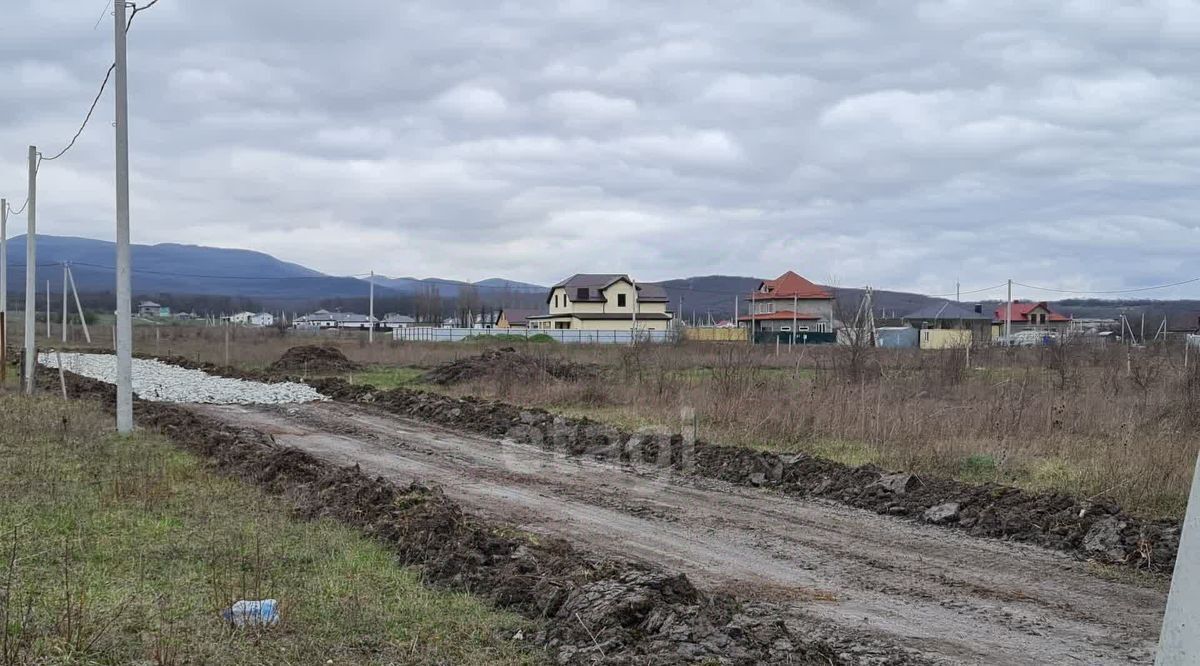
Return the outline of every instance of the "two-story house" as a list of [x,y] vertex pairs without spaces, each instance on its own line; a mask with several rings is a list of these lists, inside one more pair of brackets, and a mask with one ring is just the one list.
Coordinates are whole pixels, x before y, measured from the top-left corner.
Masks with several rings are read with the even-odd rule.
[[754,292],[746,296],[749,314],[738,317],[739,322],[752,326],[755,333],[778,333],[797,332],[834,333],[834,296],[826,290],[792,271],[788,271],[776,279],[762,281]]
[[576,274],[552,287],[547,297],[548,314],[525,317],[530,328],[596,330],[623,330],[633,328],[635,319],[637,329],[642,331],[667,330],[672,320],[672,314],[667,311],[668,298],[664,289],[656,284],[636,283],[625,274]]
[[[1051,310],[1047,302],[1033,302],[1013,301],[1011,305],[1011,329],[1014,335],[1024,331],[1035,331],[1047,333],[1062,334],[1066,332],[1070,325],[1071,318]],[[993,325],[993,337],[998,339],[1003,337],[1005,333],[1005,325],[1009,312],[1009,305],[1003,303],[994,310]]]

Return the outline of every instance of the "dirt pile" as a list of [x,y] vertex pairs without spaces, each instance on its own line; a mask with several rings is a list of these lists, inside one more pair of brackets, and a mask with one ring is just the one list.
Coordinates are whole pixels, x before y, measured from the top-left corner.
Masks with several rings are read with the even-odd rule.
[[338,347],[326,345],[303,345],[290,348],[276,361],[269,366],[270,371],[278,373],[335,373],[355,371],[361,369],[359,365],[349,360]]
[[572,362],[554,358],[530,356],[511,347],[505,347],[487,351],[482,354],[445,363],[424,374],[425,381],[441,385],[452,385],[477,379],[490,378],[530,381],[550,379],[573,381],[588,379],[598,376],[599,370],[597,366]]
[[1101,562],[1171,572],[1179,545],[1180,525],[1176,520],[1147,521],[1125,514],[1118,505],[1102,499],[1083,500],[1058,493],[1035,493],[996,484],[973,485],[953,480],[892,473],[872,465],[853,467],[807,455],[784,455],[699,442],[687,443],[680,434],[668,435],[635,433],[585,419],[570,419],[540,410],[473,398],[455,398],[405,389],[380,392],[332,379],[316,386],[324,394],[343,401],[371,403],[397,414],[463,430],[530,443],[570,454],[654,465],[739,484],[774,488],[794,495],[826,498],[882,513],[964,530],[975,536],[1008,539],[1031,543]]

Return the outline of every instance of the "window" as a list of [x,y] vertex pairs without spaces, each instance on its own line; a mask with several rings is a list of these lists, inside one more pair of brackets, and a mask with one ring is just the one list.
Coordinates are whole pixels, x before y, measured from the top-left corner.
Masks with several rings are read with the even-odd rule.
[[559,304],[559,295],[555,293],[554,298],[554,307],[558,308]]
[[570,322],[560,322],[554,322],[554,329],[570,329]]
[[798,326],[797,330],[800,332],[805,332],[809,331],[809,326]]
[[758,314],[771,314],[775,312],[775,303],[757,303],[756,305],[755,312]]
[[626,294],[622,293],[617,295],[617,307],[626,307]]

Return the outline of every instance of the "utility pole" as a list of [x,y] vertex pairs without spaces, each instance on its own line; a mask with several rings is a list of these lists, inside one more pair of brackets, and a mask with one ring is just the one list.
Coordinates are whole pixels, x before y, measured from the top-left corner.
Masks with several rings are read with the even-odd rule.
[[633,278],[629,278],[633,288],[632,318],[631,337],[631,345],[636,344],[637,340],[637,322],[638,300],[637,287],[636,282]]
[[24,327],[24,348],[25,352],[24,369],[25,391],[26,395],[32,395],[34,387],[34,371],[36,367],[36,332],[35,328],[36,308],[36,194],[37,150],[35,146],[28,146],[28,198],[26,215],[27,223],[26,246],[25,312]]
[[91,339],[84,312],[82,309],[78,293],[77,287],[73,278],[73,274],[68,265],[67,270],[67,275],[71,288],[74,299],[81,322],[81,326],[86,340],[90,345]]
[[8,207],[6,199],[0,197],[0,389],[6,383],[7,377],[7,290],[7,223]]
[[48,340],[52,337],[51,320],[51,282],[48,278],[46,281],[46,336]]
[[[0,313],[7,313],[7,225],[8,207],[6,199],[0,197]],[[0,346],[5,344],[7,340],[0,340]]]
[[960,282],[956,279],[956,302],[961,302],[961,286]]
[[1200,618],[1200,558],[1196,557],[1200,549],[1200,464],[1195,469],[1178,548],[1178,553],[1159,640],[1155,666],[1183,666],[1195,663],[1200,653],[1200,632],[1196,631],[1197,618]]
[[68,270],[67,263],[63,262],[62,307],[61,332],[61,342],[66,344],[67,340],[68,299]]
[[794,345],[796,336],[798,321],[797,322],[798,316],[797,310],[798,306],[798,296],[794,293],[793,300],[793,314],[792,327],[789,345],[789,352]]
[[1012,280],[1008,278],[1007,283],[1006,321],[1005,322],[1005,344],[1010,347],[1012,343],[1011,335],[1012,321]]
[[116,260],[116,312],[117,397],[116,424],[119,433],[127,434],[133,431],[132,396],[132,321],[131,288],[129,186],[128,86],[126,46],[126,0],[114,0],[115,102]]
[[369,290],[369,312],[368,319],[369,343],[373,343],[374,334],[374,272],[370,271]]

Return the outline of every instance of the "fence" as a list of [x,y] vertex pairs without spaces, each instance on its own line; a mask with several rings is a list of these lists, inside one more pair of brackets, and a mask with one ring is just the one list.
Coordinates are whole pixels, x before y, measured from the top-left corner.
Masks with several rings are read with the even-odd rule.
[[[496,336],[506,339],[518,338],[544,340],[548,338],[554,341],[564,343],[607,344],[629,344],[633,342],[632,330],[532,329],[513,328],[501,329],[443,328],[427,327],[394,328],[392,338],[396,341],[423,342],[457,342],[469,338]],[[637,342],[668,342],[673,340],[673,333],[669,331],[643,331],[637,331]]]
[[797,345],[830,344],[837,342],[836,334],[832,332],[798,332],[794,333],[783,331],[761,331],[755,333],[754,338],[755,343],[762,344],[777,344],[786,345],[790,343]]
[[748,338],[748,329],[740,327],[689,327],[682,329],[685,339],[691,341],[715,341],[746,342]]

